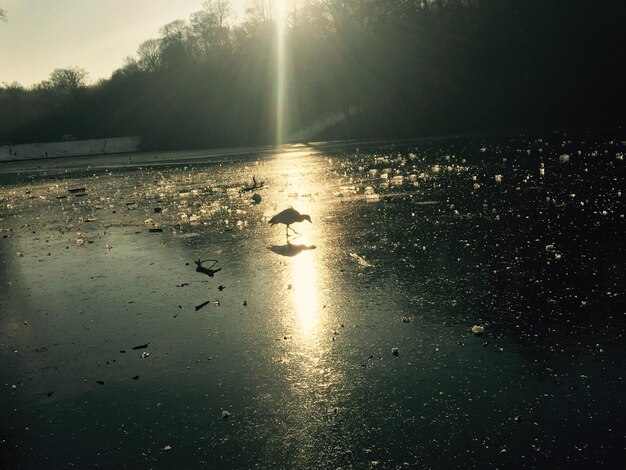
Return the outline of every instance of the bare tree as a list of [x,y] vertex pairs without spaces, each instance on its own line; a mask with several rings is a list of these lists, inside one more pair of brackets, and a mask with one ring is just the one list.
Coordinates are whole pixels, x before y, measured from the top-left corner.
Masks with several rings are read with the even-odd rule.
[[159,30],[163,41],[166,45],[173,44],[181,44],[184,42],[186,29],[187,27],[185,21],[178,19],[180,20],[175,20],[163,26]]
[[187,57],[190,48],[189,37],[189,28],[184,20],[175,20],[160,28],[159,32],[161,36],[159,40],[160,50],[160,68],[165,70],[168,69],[178,69]]
[[50,82],[53,87],[61,91],[72,93],[76,92],[78,89],[86,86],[86,81],[88,74],[86,70],[80,67],[70,67],[66,68],[56,68],[50,75]]
[[218,47],[224,47],[228,41],[230,30],[230,26],[228,22],[231,15],[230,6],[226,0],[206,0],[203,4],[203,9],[191,15],[190,20],[190,33],[194,48],[201,55],[205,55],[212,49]]
[[4,88],[7,92],[21,92],[25,91],[24,87],[18,82],[17,81],[9,82],[4,82],[3,80],[2,84],[2,88],[1,86],[0,89]]
[[161,49],[159,40],[153,39],[149,39],[140,44],[137,50],[138,58],[137,64],[140,69],[146,71],[154,72],[159,68],[161,60]]
[[261,22],[270,21],[274,18],[275,12],[275,0],[252,0],[251,4],[246,10],[246,15],[254,22]]

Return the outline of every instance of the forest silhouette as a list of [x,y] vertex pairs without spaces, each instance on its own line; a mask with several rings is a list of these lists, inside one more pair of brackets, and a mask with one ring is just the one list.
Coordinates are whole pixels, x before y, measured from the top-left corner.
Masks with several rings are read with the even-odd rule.
[[[331,113],[343,117],[337,123],[309,137],[317,140],[355,138],[394,138],[519,129],[553,129],[622,126],[625,106],[623,46],[625,42],[626,1],[620,0],[421,0],[308,0],[290,7],[286,32],[285,137]],[[138,135],[144,149],[175,149],[250,145],[276,143],[277,26],[271,0],[255,0],[241,23],[232,22],[228,1],[210,0],[187,20],[176,20],[162,27],[158,38],[148,39],[110,77],[87,86],[87,71],[79,67],[58,68],[51,73],[50,78],[27,89],[16,83],[4,83],[0,89],[0,143],[57,141],[67,137],[81,139]]]

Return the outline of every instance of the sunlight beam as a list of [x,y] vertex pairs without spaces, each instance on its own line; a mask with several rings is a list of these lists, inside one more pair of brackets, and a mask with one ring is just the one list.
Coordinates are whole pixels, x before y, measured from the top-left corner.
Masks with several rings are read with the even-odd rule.
[[277,46],[277,69],[276,92],[276,145],[284,144],[285,124],[286,90],[286,39],[287,17],[287,0],[277,0],[276,5]]

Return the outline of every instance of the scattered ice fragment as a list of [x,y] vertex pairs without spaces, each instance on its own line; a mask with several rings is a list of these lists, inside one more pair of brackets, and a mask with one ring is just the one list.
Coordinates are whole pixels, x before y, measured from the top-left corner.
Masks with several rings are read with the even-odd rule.
[[559,159],[561,163],[566,163],[570,161],[570,155],[566,154],[562,154],[564,155],[560,155]]
[[355,253],[350,253],[350,256],[354,259],[356,260],[360,267],[374,267],[369,263],[363,258],[357,254]]
[[86,239],[85,239],[84,235],[80,232],[78,232],[76,238],[75,242],[77,247],[83,247],[85,244]]
[[169,445],[166,445],[163,447],[163,451],[167,452],[171,450],[173,448]]
[[473,325],[471,328],[472,333],[475,335],[481,335],[484,331],[484,327],[479,325]]
[[399,355],[399,349],[397,347],[393,347],[391,350],[392,355],[397,356]]
[[227,419],[231,416],[230,412],[226,410],[222,411],[222,419],[226,420]]
[[408,323],[412,320],[408,317],[402,317],[402,322],[404,323]]
[[502,178],[503,178],[501,174],[496,174],[494,177],[496,183],[500,183],[502,182]]
[[556,250],[556,249],[555,245],[551,244],[547,244],[545,248],[546,252],[550,253],[554,253]]
[[142,360],[144,358],[146,358],[150,356],[150,353],[148,352],[144,352],[146,351],[142,352],[141,356]]

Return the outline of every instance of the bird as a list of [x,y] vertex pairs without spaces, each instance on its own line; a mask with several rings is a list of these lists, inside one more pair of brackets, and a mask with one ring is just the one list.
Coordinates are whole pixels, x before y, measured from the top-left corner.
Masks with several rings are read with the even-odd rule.
[[312,223],[310,216],[306,214],[302,214],[296,210],[290,207],[290,208],[284,210],[273,216],[268,222],[271,226],[278,224],[286,224],[286,234],[289,238],[289,228],[295,233],[299,233],[290,227],[291,224],[307,220]]

